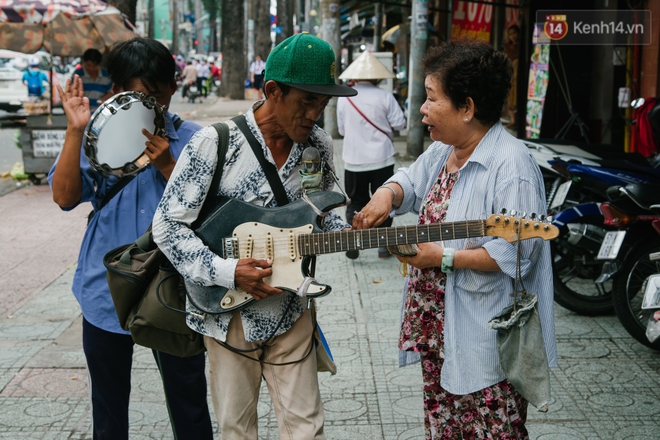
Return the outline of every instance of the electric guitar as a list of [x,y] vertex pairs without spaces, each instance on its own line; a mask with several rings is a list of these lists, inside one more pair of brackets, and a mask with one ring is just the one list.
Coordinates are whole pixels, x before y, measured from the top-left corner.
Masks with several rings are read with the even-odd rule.
[[[539,219],[527,219],[493,213],[488,219],[435,224],[330,232],[322,232],[320,224],[323,215],[332,209],[345,204],[344,195],[334,192],[318,192],[308,195],[308,202],[302,199],[278,208],[263,208],[231,198],[221,198],[219,207],[194,231],[213,252],[224,258],[243,258],[271,259],[273,272],[271,277],[264,278],[264,282],[286,291],[297,292],[310,272],[309,268],[314,256],[324,254],[391,246],[476,237],[491,236],[499,237],[511,242],[518,240],[518,230],[521,240],[533,238],[552,239],[558,236],[558,227]],[[228,313],[251,304],[254,300],[251,295],[241,290],[232,290],[219,286],[189,288],[189,298],[197,308],[207,313],[215,314]],[[328,294],[331,290],[330,286],[312,281],[307,290],[307,298],[317,298]]]

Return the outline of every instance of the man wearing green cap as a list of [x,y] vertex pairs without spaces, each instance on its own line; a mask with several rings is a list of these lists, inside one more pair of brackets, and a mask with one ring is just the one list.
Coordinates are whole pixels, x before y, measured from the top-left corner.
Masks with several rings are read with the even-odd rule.
[[[153,221],[154,240],[186,280],[186,288],[193,297],[201,286],[223,286],[229,289],[240,289],[251,295],[256,301],[238,311],[216,315],[205,314],[188,302],[188,325],[205,336],[210,368],[212,400],[223,439],[257,439],[257,406],[262,376],[266,380],[274,407],[281,439],[324,439],[324,418],[318,383],[316,358],[313,354],[312,334],[314,325],[311,310],[306,308],[306,301],[294,294],[270,286],[263,280],[279,269],[269,259],[238,258],[223,258],[209,250],[191,229],[207,196],[217,161],[218,137],[215,128],[207,127],[196,133],[178,160]],[[352,96],[357,93],[351,88],[336,84],[334,77],[335,55],[329,43],[306,33],[301,33],[288,38],[274,48],[267,60],[264,79],[264,100],[256,101],[245,115],[246,128],[256,139],[266,161],[275,167],[289,202],[302,197],[301,177],[303,150],[314,146],[325,166],[319,189],[332,190],[335,181],[325,167],[334,171],[332,138],[315,124],[332,96]],[[227,122],[231,132],[218,194],[268,208],[279,206],[265,173],[243,132],[233,120]],[[337,231],[349,227],[337,212],[331,211],[324,218],[323,226],[326,231]]]

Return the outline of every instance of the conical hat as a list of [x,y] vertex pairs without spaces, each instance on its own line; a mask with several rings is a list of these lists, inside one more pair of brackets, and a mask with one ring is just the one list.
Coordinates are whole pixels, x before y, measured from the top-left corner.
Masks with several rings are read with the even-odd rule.
[[382,79],[393,78],[396,76],[373,55],[367,51],[365,51],[354,61],[353,61],[339,77],[339,79],[367,80],[376,79]]

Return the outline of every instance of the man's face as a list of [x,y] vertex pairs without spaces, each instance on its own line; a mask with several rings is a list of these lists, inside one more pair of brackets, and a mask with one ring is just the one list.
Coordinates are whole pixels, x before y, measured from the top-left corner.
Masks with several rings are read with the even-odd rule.
[[173,94],[176,90],[176,84],[174,80],[169,84],[158,84],[159,90],[157,91],[148,89],[139,78],[134,78],[128,81],[126,89],[113,84],[113,91],[115,94],[127,91],[132,91],[141,92],[147,95],[154,96],[156,99],[157,103],[168,108]]
[[83,61],[83,66],[85,70],[89,73],[93,75],[97,75],[99,72],[99,64],[95,63],[94,61],[88,60],[87,61]]
[[331,98],[330,96],[322,95],[303,91],[295,88],[291,88],[288,94],[284,95],[278,93],[274,100],[277,121],[283,131],[294,141],[298,143],[304,143],[308,138],[315,125],[317,120],[324,110]]

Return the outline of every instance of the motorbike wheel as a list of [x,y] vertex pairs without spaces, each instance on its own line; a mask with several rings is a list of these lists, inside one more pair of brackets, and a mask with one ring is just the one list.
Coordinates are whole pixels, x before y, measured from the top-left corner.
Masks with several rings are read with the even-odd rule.
[[[571,246],[566,240],[566,231],[562,231],[559,238],[551,242],[551,247],[553,263],[554,299],[556,303],[573,312],[585,316],[598,316],[613,313],[612,294],[613,280],[608,280],[600,284],[594,283],[602,272],[603,263],[595,260],[596,252],[583,246]],[[602,217],[589,223],[595,225],[602,225]]]
[[631,336],[644,345],[660,351],[660,340],[652,344],[646,336],[646,325],[652,310],[642,310],[641,305],[643,300],[647,279],[651,275],[660,273],[660,262],[649,260],[649,254],[660,251],[660,239],[656,238],[650,242],[642,245],[631,251],[624,261],[622,269],[614,280],[612,297],[615,311],[622,325]]

